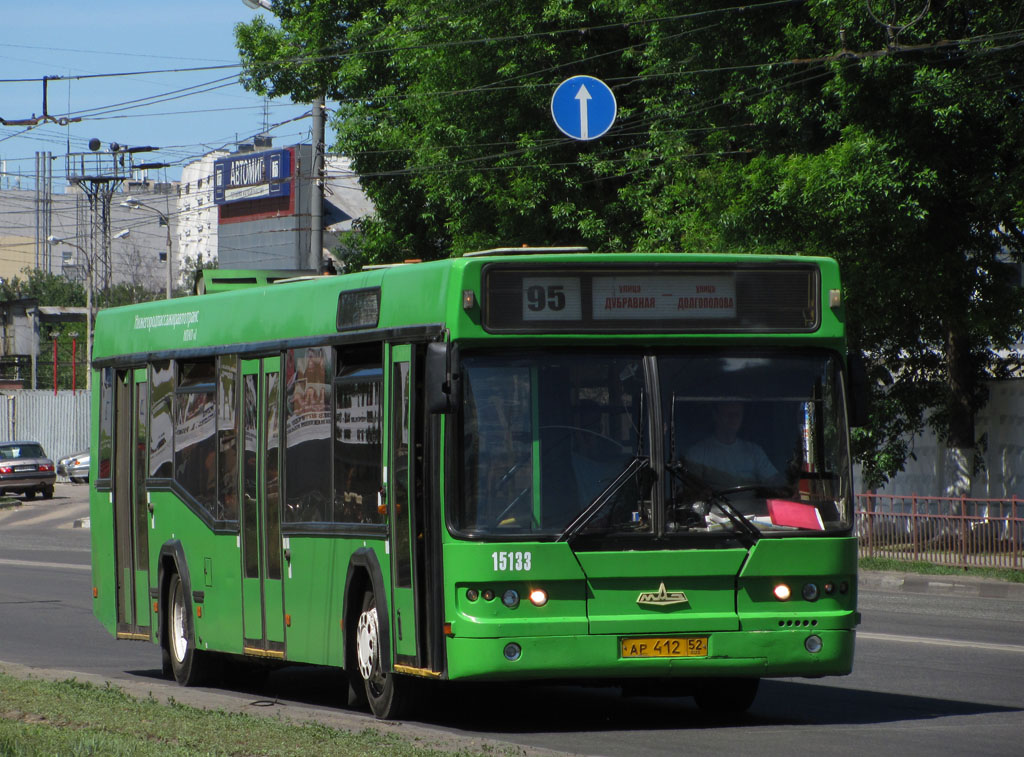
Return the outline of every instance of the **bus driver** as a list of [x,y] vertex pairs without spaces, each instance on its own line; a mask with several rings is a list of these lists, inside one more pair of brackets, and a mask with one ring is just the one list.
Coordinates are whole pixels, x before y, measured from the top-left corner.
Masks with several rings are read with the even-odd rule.
[[737,486],[752,485],[775,485],[781,483],[781,477],[762,448],[756,443],[738,437],[744,416],[744,405],[739,401],[718,402],[713,409],[714,430],[712,435],[696,443],[687,450],[686,459],[689,472],[697,476],[714,489],[725,489]]

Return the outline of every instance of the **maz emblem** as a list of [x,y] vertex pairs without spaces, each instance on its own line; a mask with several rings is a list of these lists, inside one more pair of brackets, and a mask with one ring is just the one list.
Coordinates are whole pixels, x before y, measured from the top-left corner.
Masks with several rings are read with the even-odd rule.
[[650,605],[661,606],[687,603],[688,600],[684,592],[681,591],[668,593],[664,582],[661,582],[658,592],[645,592],[640,594],[637,600],[637,605]]

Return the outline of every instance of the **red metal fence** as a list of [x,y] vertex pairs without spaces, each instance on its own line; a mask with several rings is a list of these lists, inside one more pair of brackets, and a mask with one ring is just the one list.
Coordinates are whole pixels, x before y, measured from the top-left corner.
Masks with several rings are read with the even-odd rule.
[[861,557],[878,557],[906,561],[918,561],[961,567],[985,567],[1024,570],[1024,500],[1015,497],[1008,499],[985,499],[930,497],[911,495],[893,495],[857,494],[856,511],[856,530]]

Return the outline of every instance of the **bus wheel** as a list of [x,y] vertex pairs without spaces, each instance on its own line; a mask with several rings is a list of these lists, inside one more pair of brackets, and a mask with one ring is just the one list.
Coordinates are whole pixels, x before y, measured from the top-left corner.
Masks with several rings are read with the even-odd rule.
[[701,684],[694,695],[695,701],[699,708],[711,713],[724,714],[740,714],[747,711],[753,703],[758,690],[760,679],[756,678],[723,678],[719,679],[708,679]]
[[367,591],[364,595],[361,611],[355,633],[356,659],[371,711],[378,719],[393,719],[401,717],[406,709],[407,700],[404,681],[398,681],[393,673],[384,671],[381,657],[380,628],[375,597],[372,591]]
[[198,685],[206,679],[208,664],[203,652],[196,649],[193,621],[185,600],[183,583],[178,573],[172,573],[168,588],[168,596],[170,609],[166,621],[166,650],[169,654],[171,671],[175,679],[180,685],[189,686]]

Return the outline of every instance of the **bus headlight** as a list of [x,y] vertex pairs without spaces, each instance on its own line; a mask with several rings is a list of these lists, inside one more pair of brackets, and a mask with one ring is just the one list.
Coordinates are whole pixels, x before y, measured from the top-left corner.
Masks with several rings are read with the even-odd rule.
[[544,606],[548,600],[548,594],[542,589],[534,589],[529,593],[529,598],[532,604],[538,607]]
[[791,595],[790,587],[787,584],[781,583],[775,586],[773,590],[774,596],[780,601],[786,601],[790,599]]
[[518,592],[513,589],[507,589],[502,596],[502,602],[507,608],[514,609],[519,605],[520,599]]
[[823,642],[820,636],[816,635],[811,635],[805,639],[804,646],[809,653],[814,654],[820,653],[823,647]]

